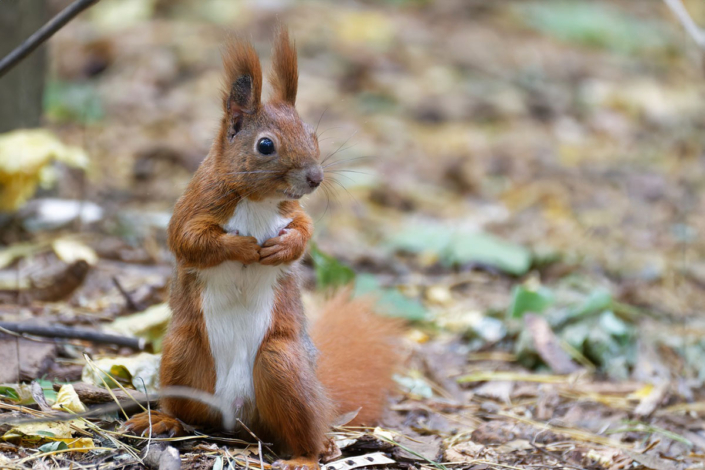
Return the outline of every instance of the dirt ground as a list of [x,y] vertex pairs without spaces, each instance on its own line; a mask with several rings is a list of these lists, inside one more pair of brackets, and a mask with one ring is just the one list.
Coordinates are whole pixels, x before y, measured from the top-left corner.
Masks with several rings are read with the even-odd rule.
[[[125,417],[119,410],[66,422],[21,422],[50,415],[59,384],[85,382],[104,387],[98,369],[109,370],[121,386],[154,392],[161,336],[169,314],[164,306],[174,261],[164,242],[171,209],[208,150],[221,113],[220,46],[233,32],[251,39],[268,68],[272,33],[278,21],[288,25],[299,51],[298,113],[317,128],[323,156],[336,163],[325,176],[329,184],[304,201],[316,224],[315,245],[303,263],[305,305],[314,313],[331,287],[355,276],[355,293],[377,296],[379,313],[405,318],[405,362],[395,378],[400,388],[378,428],[358,429],[341,426],[331,433],[344,459],[380,452],[392,460],[385,468],[531,469],[535,468],[680,470],[705,466],[705,316],[705,247],[703,55],[662,1],[379,0],[351,1],[102,0],[49,41],[51,68],[46,94],[46,126],[63,144],[83,149],[88,161],[47,164],[53,172],[29,201],[0,217],[0,321],[89,329],[147,341],[146,354],[129,342],[119,345],[72,339],[42,340],[0,336],[0,468],[141,468],[146,446],[159,449],[162,441],[130,438],[116,430]],[[206,435],[165,442],[179,450],[182,468],[268,468],[274,457],[265,447]],[[76,385],[79,398],[90,407],[113,399]],[[705,5],[695,0],[685,3],[695,20],[705,20]],[[2,185],[20,179],[0,161]],[[365,466],[355,459],[344,469]]]

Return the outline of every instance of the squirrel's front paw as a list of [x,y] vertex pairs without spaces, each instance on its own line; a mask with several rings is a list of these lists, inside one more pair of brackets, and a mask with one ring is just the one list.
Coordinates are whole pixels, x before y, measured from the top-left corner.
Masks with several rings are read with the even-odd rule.
[[260,261],[260,247],[257,242],[256,238],[249,236],[242,236],[231,234],[225,234],[228,246],[229,259],[241,262],[246,265]]
[[290,229],[283,229],[278,236],[265,241],[260,250],[260,263],[266,265],[279,265],[283,263],[291,262],[302,256],[305,247],[305,243],[298,231]]
[[280,460],[276,461],[272,464],[272,468],[279,470],[320,470],[320,466],[317,460],[313,458],[307,457],[298,457],[293,459],[285,460]]

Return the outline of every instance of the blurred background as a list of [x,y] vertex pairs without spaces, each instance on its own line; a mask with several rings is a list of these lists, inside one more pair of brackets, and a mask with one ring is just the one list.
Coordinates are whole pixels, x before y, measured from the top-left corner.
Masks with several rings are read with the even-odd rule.
[[[165,247],[165,231],[172,207],[208,150],[220,117],[221,45],[232,32],[251,39],[268,70],[273,29],[279,21],[288,25],[299,52],[298,113],[317,128],[323,156],[332,155],[331,187],[304,200],[316,224],[315,243],[305,261],[305,301],[313,307],[326,289],[354,280],[356,293],[375,293],[381,312],[408,319],[410,360],[397,378],[404,395],[392,428],[430,437],[446,460],[470,454],[447,451],[489,423],[515,423],[499,411],[542,421],[554,419],[619,443],[683,460],[705,444],[705,431],[697,419],[705,371],[705,258],[703,53],[663,1],[495,0],[379,0],[326,2],[313,0],[101,0],[58,32],[46,45],[0,81],[0,242],[0,320],[90,328],[143,337],[156,353],[168,312],[164,307],[173,258]],[[8,367],[0,382],[87,378],[83,350],[154,382],[154,374],[135,372],[131,349],[75,342],[58,346],[27,343],[17,366]],[[0,50],[5,54],[69,2],[61,0],[12,2],[0,1]],[[513,374],[537,374],[563,384],[582,376],[580,390],[547,394],[542,378],[526,382]],[[688,0],[684,4],[695,21],[705,25],[705,2]],[[0,356],[16,362],[15,340],[7,336],[0,344]],[[434,403],[456,404],[451,418],[434,415]]]

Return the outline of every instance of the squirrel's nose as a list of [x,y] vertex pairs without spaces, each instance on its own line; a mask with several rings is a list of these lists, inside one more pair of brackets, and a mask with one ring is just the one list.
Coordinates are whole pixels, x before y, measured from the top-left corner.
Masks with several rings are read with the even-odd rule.
[[323,179],[323,171],[320,167],[316,167],[308,170],[306,175],[306,179],[308,184],[310,188],[316,188],[322,183]]

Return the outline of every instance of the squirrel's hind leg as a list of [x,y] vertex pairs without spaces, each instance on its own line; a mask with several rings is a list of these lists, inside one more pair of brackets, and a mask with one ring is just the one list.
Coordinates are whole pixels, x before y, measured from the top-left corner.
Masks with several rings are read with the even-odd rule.
[[151,437],[161,436],[176,437],[182,436],[186,434],[185,428],[182,422],[176,418],[165,413],[152,410],[148,412],[143,412],[135,415],[122,425],[121,429],[138,435],[147,436],[150,432],[150,423],[151,425]]
[[314,366],[304,346],[298,341],[288,338],[267,339],[261,346],[253,370],[258,419],[257,428],[272,438],[277,447],[292,454],[294,459],[276,462],[274,466],[285,470],[318,470],[318,460],[325,443],[325,434],[330,426],[331,405],[315,374]]

